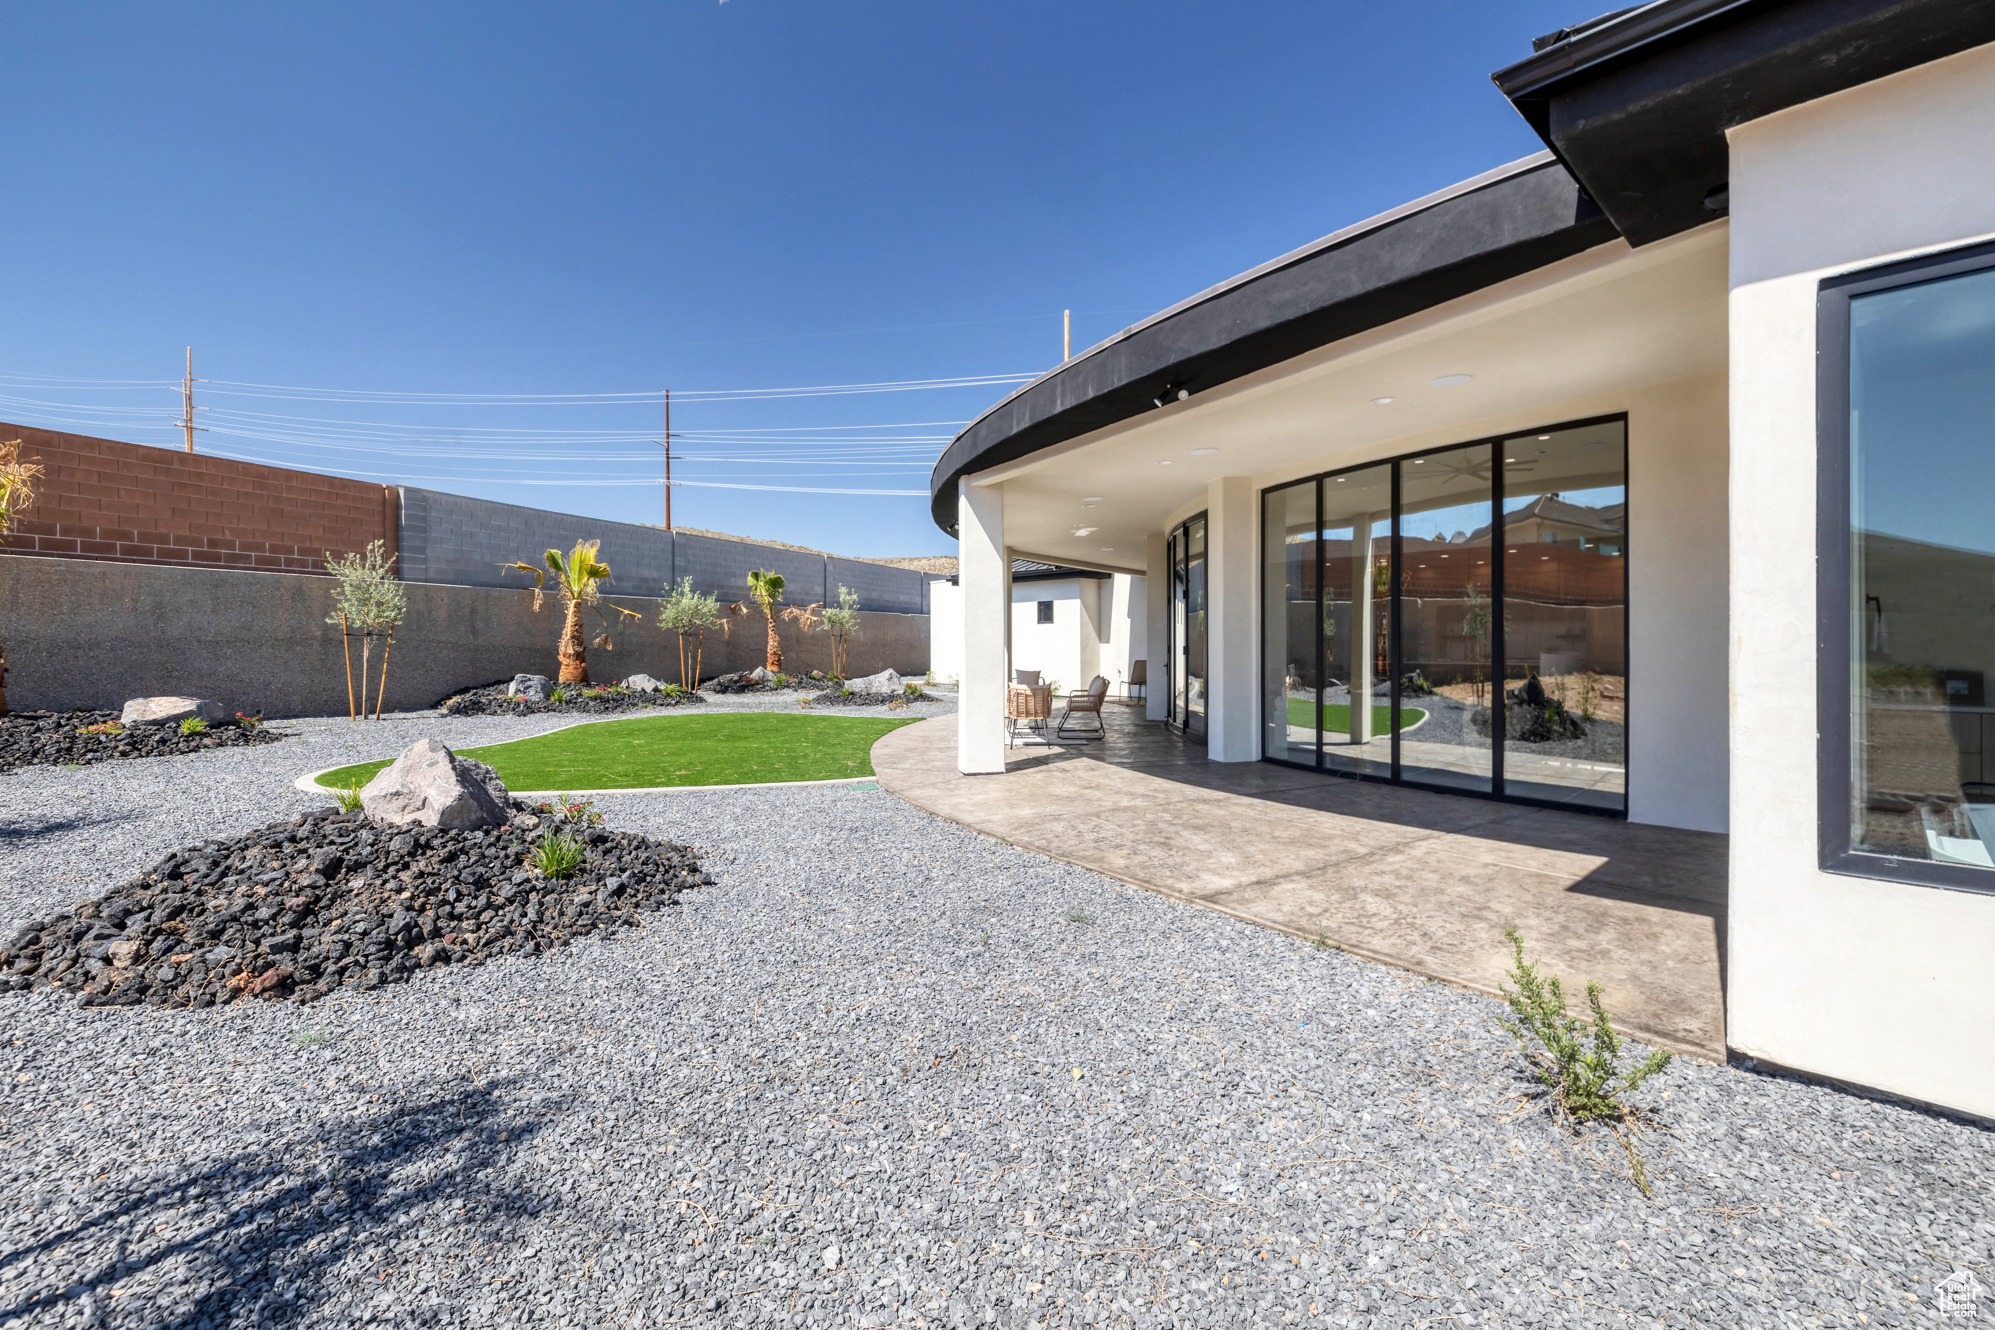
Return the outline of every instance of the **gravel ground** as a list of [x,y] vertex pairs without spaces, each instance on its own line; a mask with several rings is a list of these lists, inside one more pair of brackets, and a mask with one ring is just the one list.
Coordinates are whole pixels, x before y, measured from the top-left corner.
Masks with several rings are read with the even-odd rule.
[[[691,843],[718,880],[636,932],[314,1005],[91,1012],[45,992],[0,999],[11,1067],[1,1088],[0,1325],[179,1327],[264,1324],[493,1326],[1280,1325],[1945,1325],[1934,1283],[1969,1267],[1988,1285],[1995,1156],[1986,1130],[1818,1086],[1681,1061],[1640,1096],[1657,1121],[1640,1139],[1656,1194],[1643,1200],[1612,1134],[1569,1135],[1546,1116],[1489,1000],[1113,883],[928,817],[875,789],[820,787],[604,797],[611,825]],[[128,875],[198,825],[251,825],[310,798],[288,788],[296,771],[392,749],[307,721],[304,745],[9,777],[0,784],[0,924]],[[529,733],[547,724],[485,717],[446,722],[453,745]]]

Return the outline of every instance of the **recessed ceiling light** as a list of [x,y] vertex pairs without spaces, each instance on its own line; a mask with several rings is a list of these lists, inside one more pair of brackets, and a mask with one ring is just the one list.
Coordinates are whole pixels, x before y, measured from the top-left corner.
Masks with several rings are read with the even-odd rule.
[[1083,498],[1082,502],[1086,504],[1097,504],[1103,501],[1102,496],[1088,496]]
[[1211,447],[1204,447],[1191,450],[1191,455],[1196,456],[1202,456],[1211,455],[1217,453],[1218,449]]
[[1504,459],[1506,463],[1514,463],[1518,460],[1514,457],[1507,457]]
[[1337,483],[1346,483],[1348,477],[1337,477]]
[[1093,533],[1098,528],[1090,527],[1082,527],[1074,530],[1073,535],[1080,537],[1084,537]]
[[1370,404],[1376,406],[1383,406],[1393,404],[1396,399],[1389,396],[1382,396],[1371,400]]
[[1462,373],[1456,373],[1440,376],[1430,381],[1430,386],[1443,387],[1459,386],[1468,383],[1473,380],[1473,375]]
[[1536,456],[1544,456],[1548,454],[1549,450],[1543,449],[1536,450]]
[[1424,464],[1424,459],[1414,459],[1413,464],[1420,465]]
[[1099,506],[1093,503],[1083,503],[1082,506],[1085,509],[1092,509]]
[[1548,441],[1552,437],[1548,434],[1537,436],[1537,441]]
[[1113,552],[1114,547],[1099,547],[1099,552]]
[[1156,462],[1156,464],[1160,466],[1169,466],[1173,464],[1172,460],[1167,459]]

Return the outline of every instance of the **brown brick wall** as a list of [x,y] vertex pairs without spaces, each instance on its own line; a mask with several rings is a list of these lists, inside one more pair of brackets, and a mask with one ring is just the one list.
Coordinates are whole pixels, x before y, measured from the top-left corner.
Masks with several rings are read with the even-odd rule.
[[293,572],[323,572],[326,555],[362,551],[372,540],[384,540],[391,555],[397,551],[398,499],[393,487],[167,449],[0,423],[0,441],[20,437],[22,459],[45,467],[34,504],[0,543],[9,552],[69,558]]

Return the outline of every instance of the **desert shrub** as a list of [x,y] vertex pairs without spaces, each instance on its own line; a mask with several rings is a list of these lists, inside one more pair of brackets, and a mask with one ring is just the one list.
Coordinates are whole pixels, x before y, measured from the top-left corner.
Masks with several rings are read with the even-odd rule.
[[179,732],[183,735],[194,735],[205,733],[209,728],[207,722],[199,717],[189,717],[179,722]]

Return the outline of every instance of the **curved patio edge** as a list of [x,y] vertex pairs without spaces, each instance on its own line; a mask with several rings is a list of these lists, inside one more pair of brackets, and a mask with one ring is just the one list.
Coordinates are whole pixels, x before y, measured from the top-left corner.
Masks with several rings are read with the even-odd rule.
[[[1721,953],[1724,838],[1352,781],[1265,763],[1213,764],[1151,723],[1116,716],[1106,746],[1013,749],[1004,775],[964,776],[955,770],[955,718],[937,716],[876,740],[870,755],[880,788],[923,811],[1045,857],[1103,874],[1130,886],[1492,997],[1500,997],[1508,957],[1502,929],[1519,927],[1533,956],[1577,991],[1589,978],[1602,982],[1616,1029],[1629,1037],[1708,1061],[1725,1062]],[[1688,895],[1658,888],[1657,875],[1692,884]]]

